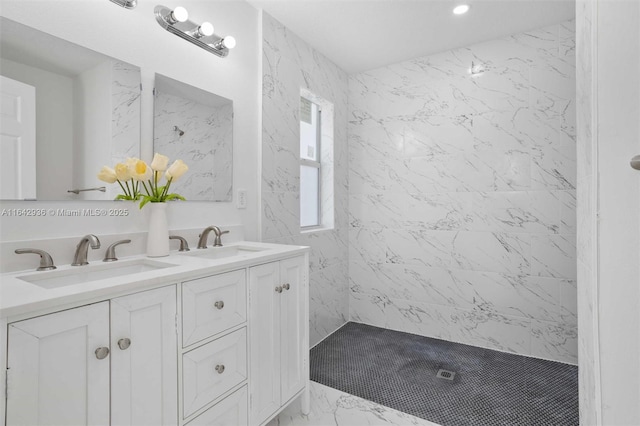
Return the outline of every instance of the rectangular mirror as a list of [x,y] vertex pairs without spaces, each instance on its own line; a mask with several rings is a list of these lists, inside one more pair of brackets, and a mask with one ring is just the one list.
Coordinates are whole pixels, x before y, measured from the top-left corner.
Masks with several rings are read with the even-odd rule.
[[154,151],[167,156],[172,160],[180,159],[186,162],[189,167],[189,173],[183,178],[171,185],[172,191],[180,194],[190,201],[232,201],[233,127],[233,102],[228,99],[158,74],[156,74],[154,96]]
[[75,200],[113,200],[118,192],[115,185],[106,185],[95,176],[103,165],[113,166],[129,157],[140,157],[140,113],[141,77],[139,68],[7,19],[0,16],[0,90],[1,94],[0,115],[0,199]]

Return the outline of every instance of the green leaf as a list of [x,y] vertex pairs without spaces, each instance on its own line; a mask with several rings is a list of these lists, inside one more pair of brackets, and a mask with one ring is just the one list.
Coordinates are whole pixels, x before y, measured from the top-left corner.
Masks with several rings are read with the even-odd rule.
[[146,196],[143,196],[143,200],[140,203],[139,208],[142,209],[147,203],[151,201],[150,197]]
[[165,197],[166,201],[177,200],[181,200],[186,201],[186,199],[182,196],[176,193],[171,193],[173,194],[169,194]]

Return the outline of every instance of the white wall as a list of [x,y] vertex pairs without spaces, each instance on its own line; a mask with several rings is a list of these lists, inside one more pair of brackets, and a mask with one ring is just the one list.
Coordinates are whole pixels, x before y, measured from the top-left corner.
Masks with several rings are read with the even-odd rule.
[[640,425],[640,325],[640,172],[629,168],[629,159],[640,152],[640,20],[640,2],[592,0],[578,2],[580,69],[578,76],[578,114],[579,120],[578,147],[579,193],[578,212],[580,240],[578,246],[580,288],[579,299],[580,331],[580,404],[581,424]]
[[[408,332],[571,363],[577,363],[576,272],[575,249],[575,65],[574,22],[563,23],[350,76],[349,118],[350,314],[353,320]],[[485,74],[473,78],[469,72],[472,62],[485,66]]]
[[[74,80],[74,115],[76,119],[74,123],[75,128],[74,157],[72,164],[77,165],[74,169],[74,177],[73,188],[81,189],[106,185],[96,178],[95,169],[99,170],[104,165],[114,166],[111,155],[111,95],[112,61],[105,61],[79,74]],[[114,199],[118,191],[110,184],[106,193],[90,191],[78,194],[75,199],[96,200]]]
[[[72,165],[74,136],[73,132],[74,112],[73,108],[74,86],[73,81],[70,77],[47,71],[8,60],[2,59],[0,63],[2,75],[35,87],[36,91],[36,138],[37,142],[36,171],[36,194],[43,194],[50,199],[72,199],[66,191],[73,185]],[[51,173],[55,173],[56,179],[51,178]]]
[[[239,43],[226,59],[221,59],[163,30],[155,20],[153,11],[157,1],[140,0],[136,9],[126,10],[106,0],[35,1],[15,0],[2,0],[2,16],[102,53],[141,67],[143,84],[141,142],[142,156],[149,161],[152,156],[153,103],[152,92],[154,73],[159,73],[233,100],[235,112],[234,123],[234,187],[248,190],[248,209],[237,210],[234,203],[219,203],[197,202],[171,204],[168,215],[170,228],[195,228],[209,225],[244,224],[247,239],[258,239],[260,131],[260,64],[258,11],[245,2],[218,2],[191,0],[166,2],[167,7],[183,6],[188,9],[193,20],[199,22],[210,20],[216,27],[216,33],[234,35]],[[138,212],[137,207],[130,206],[131,214],[127,218],[105,217],[0,217],[0,241],[9,241],[68,236],[80,236],[90,232],[96,234],[147,231],[146,212]],[[114,207],[113,202],[39,202],[3,202],[1,208],[83,208]]]

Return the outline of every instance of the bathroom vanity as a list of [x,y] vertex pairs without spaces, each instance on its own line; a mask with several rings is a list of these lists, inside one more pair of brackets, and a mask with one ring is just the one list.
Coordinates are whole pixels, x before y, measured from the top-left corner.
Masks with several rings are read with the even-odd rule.
[[3,407],[7,425],[69,424],[114,425],[171,424],[176,425],[265,424],[297,397],[303,395],[303,410],[308,410],[308,316],[309,260],[307,247],[248,242],[239,242],[224,246],[192,251],[158,259],[134,256],[109,263],[95,262],[83,267],[61,266],[56,271],[6,273],[1,276],[0,318],[2,334],[2,363],[6,365],[6,403]]

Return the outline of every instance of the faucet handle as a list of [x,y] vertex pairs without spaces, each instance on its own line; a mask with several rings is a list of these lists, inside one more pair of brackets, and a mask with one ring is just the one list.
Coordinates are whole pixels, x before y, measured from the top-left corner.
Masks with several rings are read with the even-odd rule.
[[50,254],[43,250],[37,249],[27,248],[22,249],[16,249],[15,252],[17,254],[38,254],[40,257],[40,266],[35,270],[40,271],[52,270],[57,269]]
[[179,251],[182,252],[186,251],[190,251],[187,240],[184,238],[180,236],[176,235],[169,236],[170,241],[171,240],[175,239],[180,241],[180,246]]
[[216,234],[213,247],[222,247],[223,245],[221,241],[221,236],[230,232],[229,230],[221,231],[218,227]]
[[126,244],[131,243],[131,239],[126,239],[124,240],[116,241],[108,247],[104,257],[103,262],[108,262],[117,261],[118,259],[115,252],[115,247],[122,244]]

